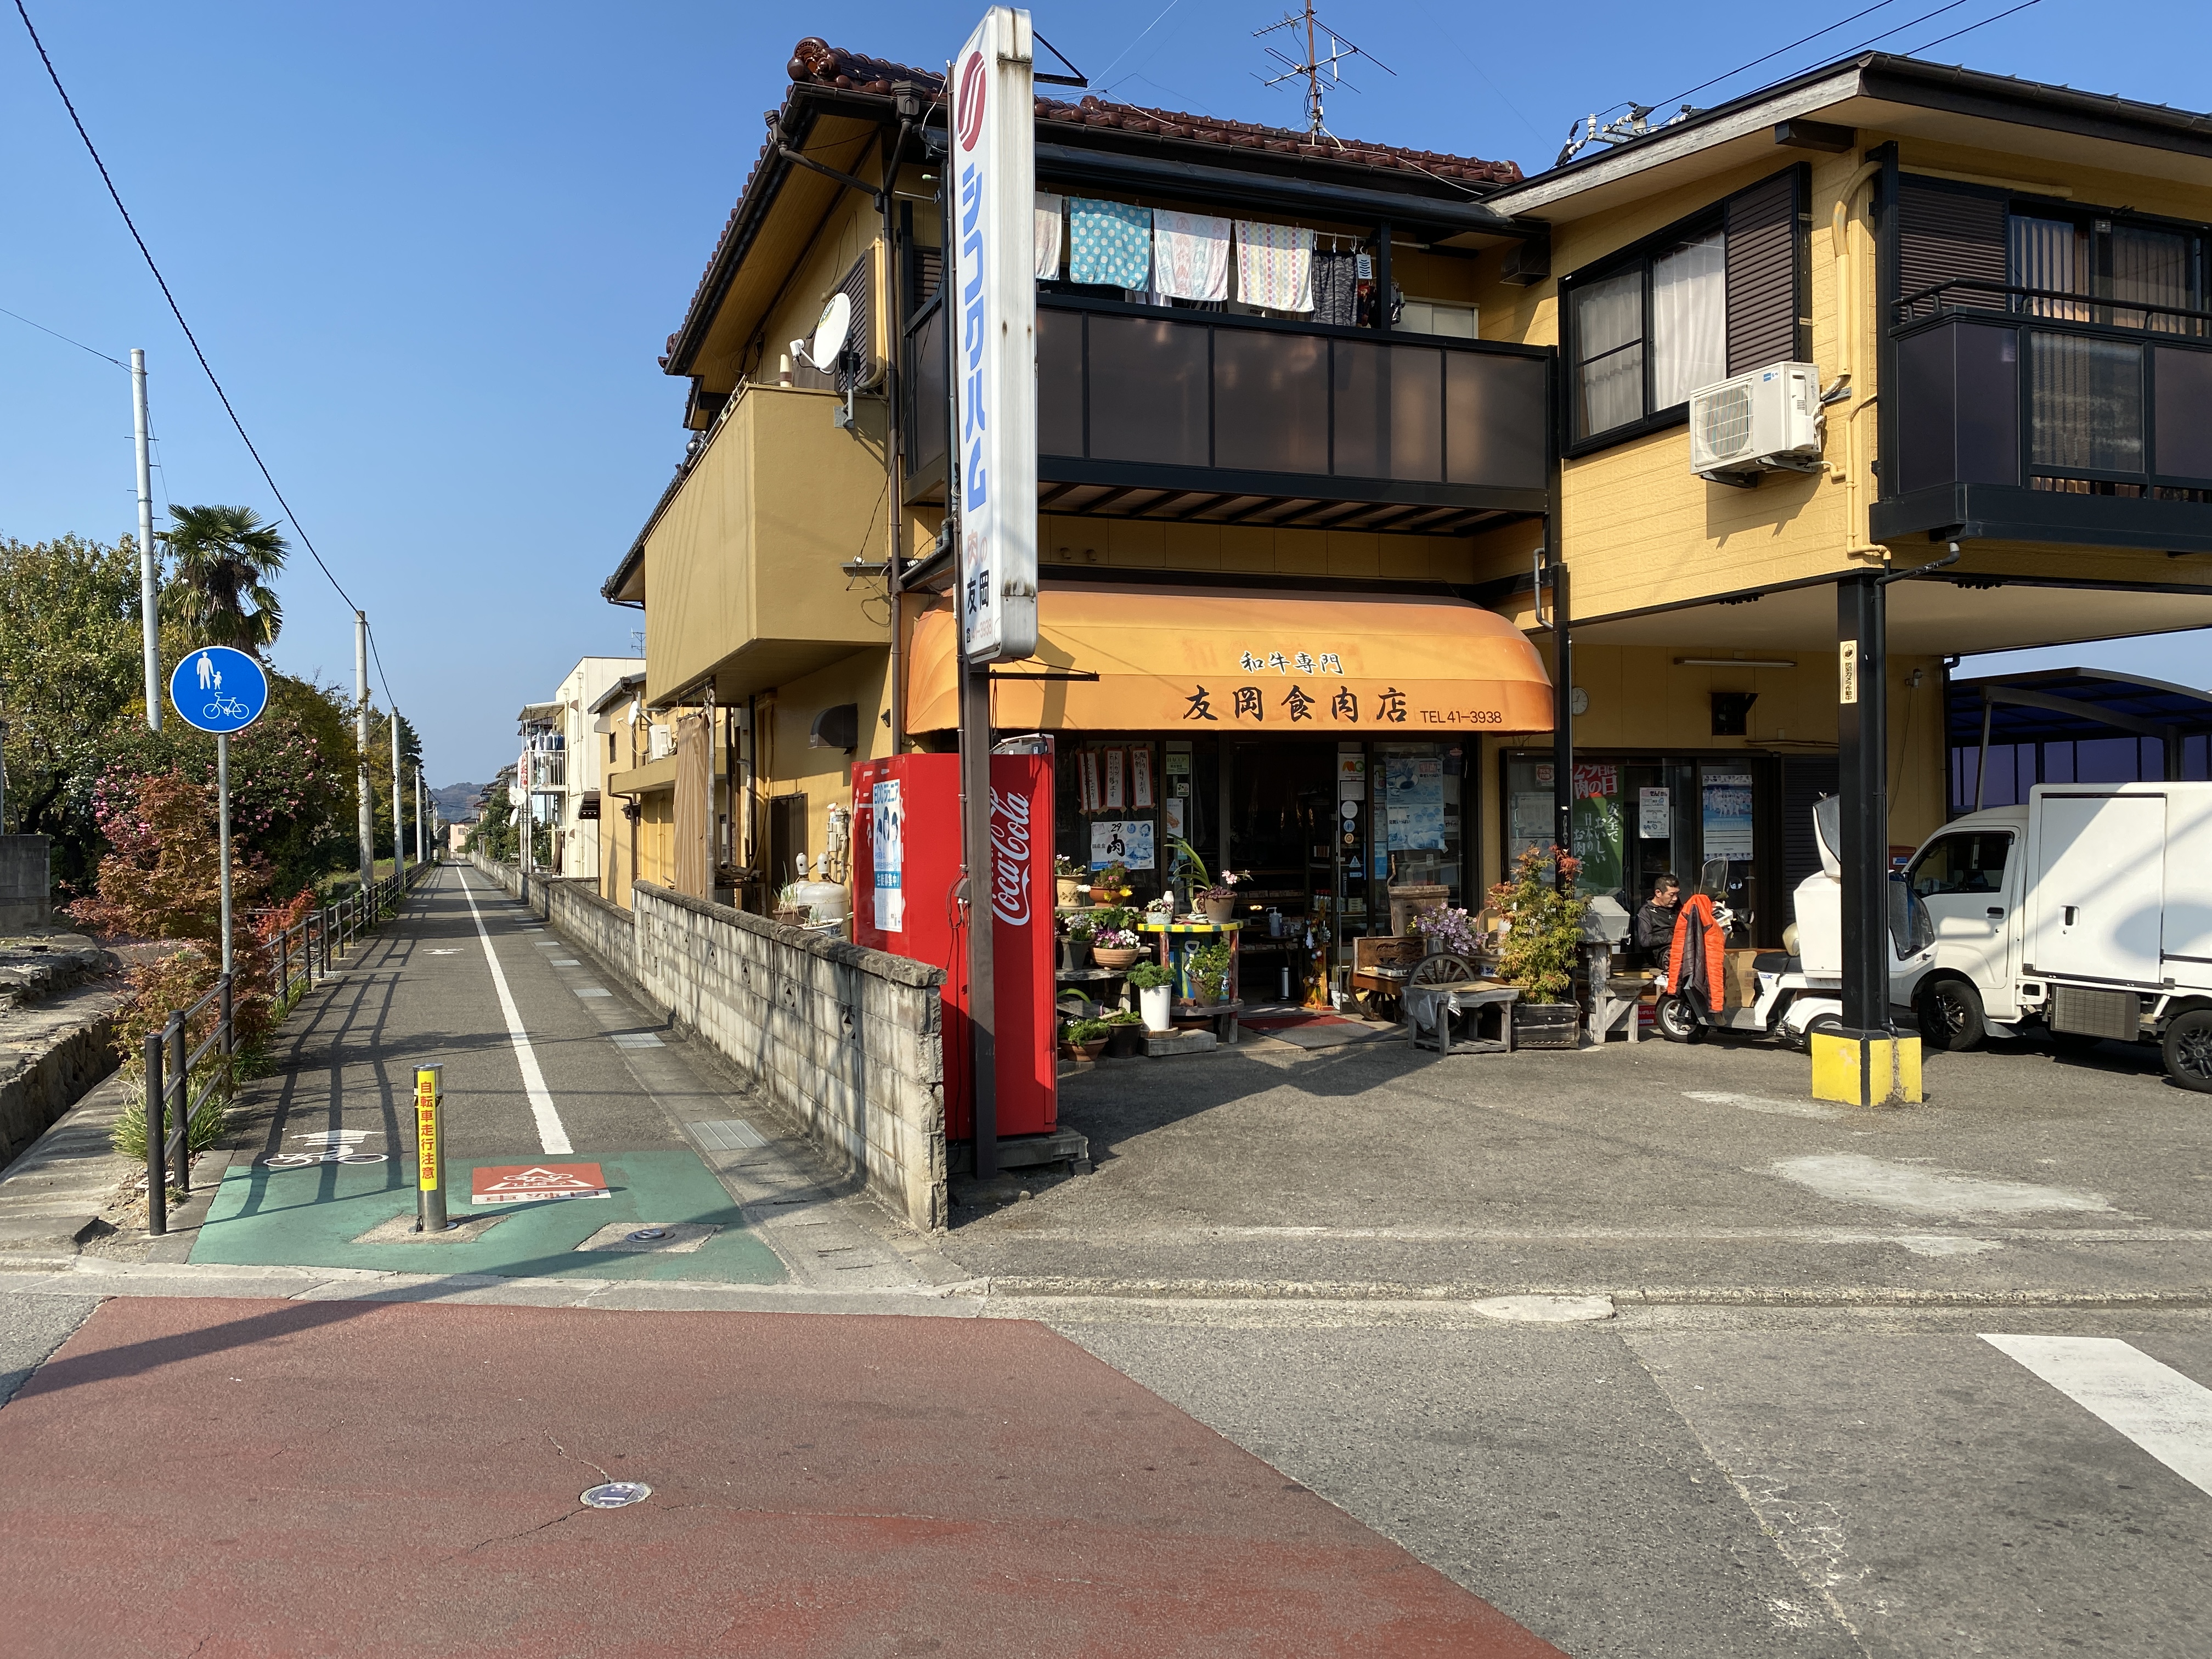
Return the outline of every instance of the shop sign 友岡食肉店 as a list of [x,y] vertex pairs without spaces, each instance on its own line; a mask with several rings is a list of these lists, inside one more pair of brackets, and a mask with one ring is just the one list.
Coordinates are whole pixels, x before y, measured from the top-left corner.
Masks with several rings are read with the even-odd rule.
[[1183,694],[1183,721],[1223,723],[1250,726],[1504,726],[1502,708],[1425,706],[1395,684],[1368,690],[1349,684],[1309,691],[1294,682],[1286,690],[1267,684],[1228,684],[1218,687],[1194,682],[1190,692]]

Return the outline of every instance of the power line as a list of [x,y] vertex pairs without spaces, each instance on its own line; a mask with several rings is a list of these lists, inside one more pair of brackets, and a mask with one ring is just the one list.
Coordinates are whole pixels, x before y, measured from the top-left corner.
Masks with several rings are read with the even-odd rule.
[[271,493],[315,562],[349,608],[359,610],[317,550],[252,441],[124,203],[106,166],[67,93],[25,7],[24,0],[14,2],[52,82],[133,240],[218,398]]
[[1757,58],[1753,59],[1706,82],[1658,101],[1661,106],[1668,105],[1729,80],[1751,68],[1758,66],[1893,3],[1896,0],[1876,0],[1876,3]]
[[0,307],[0,314],[4,314],[96,356],[120,368],[127,368],[127,365],[87,344],[4,307]]
[[1847,58],[1866,47],[1909,29],[1968,3],[1968,0],[1950,0],[1948,3],[1860,43],[1838,54],[1838,58]]
[[2004,11],[1911,49],[1911,55],[1915,55],[1947,42],[2039,3],[2041,0],[2022,0],[2022,3],[2017,4]]

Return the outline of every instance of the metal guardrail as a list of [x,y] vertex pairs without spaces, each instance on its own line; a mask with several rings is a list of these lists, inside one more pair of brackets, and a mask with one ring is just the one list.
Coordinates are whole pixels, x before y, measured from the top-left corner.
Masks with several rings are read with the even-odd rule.
[[[221,975],[213,988],[188,1007],[171,1011],[161,1030],[145,1036],[145,1139],[149,1236],[166,1235],[170,1186],[182,1197],[191,1194],[190,1125],[214,1093],[235,1087],[233,1063],[236,1054],[235,972]],[[435,864],[419,864],[313,912],[258,947],[274,958],[273,995],[280,1011],[332,971],[338,958],[383,921],[396,914],[407,892]],[[204,1029],[205,1035],[192,1044],[195,1029]]]

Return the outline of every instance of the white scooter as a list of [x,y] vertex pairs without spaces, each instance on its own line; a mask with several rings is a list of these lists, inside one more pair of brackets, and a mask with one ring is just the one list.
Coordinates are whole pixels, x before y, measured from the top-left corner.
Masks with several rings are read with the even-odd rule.
[[[1814,1033],[1842,1030],[1840,799],[1827,796],[1813,809],[1822,868],[1800,884],[1794,895],[1796,920],[1784,932],[1783,951],[1724,949],[1723,983],[1711,1009],[1690,993],[1688,961],[1666,981],[1655,1007],[1655,1023],[1662,1038],[1679,1042],[1697,1042],[1711,1030],[1734,1031],[1808,1048]],[[1935,935],[1928,912],[1903,881],[1893,878],[1888,884],[1892,1002],[1910,1001],[1911,988],[1933,960]],[[1704,865],[1698,890],[1712,901],[1716,922],[1725,939],[1739,928],[1738,920],[1724,902],[1729,862],[1716,858]]]

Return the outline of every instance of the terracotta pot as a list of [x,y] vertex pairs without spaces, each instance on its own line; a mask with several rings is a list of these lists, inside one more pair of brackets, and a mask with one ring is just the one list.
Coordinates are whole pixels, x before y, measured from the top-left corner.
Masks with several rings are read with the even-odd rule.
[[1196,901],[1196,908],[1208,921],[1218,925],[1232,920],[1236,902],[1233,896],[1224,897],[1200,896]]
[[1133,966],[1142,953],[1140,947],[1108,948],[1093,946],[1091,950],[1091,959],[1098,968],[1116,972],[1125,971]]
[[1109,1039],[1102,1036],[1079,1045],[1064,1042],[1060,1046],[1060,1052],[1063,1057],[1072,1060],[1096,1061],[1107,1045]]

